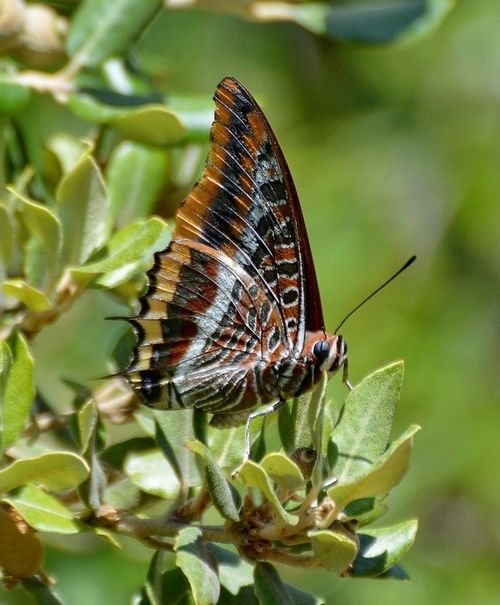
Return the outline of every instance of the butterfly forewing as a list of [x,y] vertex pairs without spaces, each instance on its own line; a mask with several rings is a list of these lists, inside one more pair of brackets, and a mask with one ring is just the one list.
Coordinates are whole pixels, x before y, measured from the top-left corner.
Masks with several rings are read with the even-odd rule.
[[126,376],[147,404],[162,408],[195,407],[234,415],[276,398],[278,388],[273,370],[274,362],[302,352],[306,331],[323,329],[323,321],[317,283],[302,215],[287,165],[266,118],[249,93],[234,78],[226,78],[217,87],[215,98],[216,109],[209,154],[203,175],[179,209],[171,243],[166,250],[155,255],[155,264],[148,273],[148,288],[141,301],[141,312],[132,322],[138,335],[138,342]]

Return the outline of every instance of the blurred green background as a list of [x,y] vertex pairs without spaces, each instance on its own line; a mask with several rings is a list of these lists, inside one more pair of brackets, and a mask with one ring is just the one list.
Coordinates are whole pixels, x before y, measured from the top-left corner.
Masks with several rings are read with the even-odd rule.
[[[499,383],[500,327],[500,15],[498,0],[462,0],[438,31],[415,44],[375,48],[342,44],[318,38],[294,25],[282,23],[259,24],[224,14],[182,11],[165,12],[152,23],[137,45],[143,62],[152,71],[163,74],[165,93],[211,98],[217,82],[226,75],[235,75],[261,101],[287,158],[299,192],[316,264],[327,324],[332,331],[344,315],[414,252],[419,262],[347,322],[342,331],[349,345],[351,382],[358,382],[365,374],[398,358],[406,359],[406,378],[395,433],[412,423],[420,423],[424,430],[417,436],[412,470],[390,498],[389,522],[418,516],[420,528],[416,543],[403,562],[412,582],[337,579],[326,573],[281,570],[283,579],[314,591],[332,604],[376,603],[413,605],[418,603],[493,604],[500,602],[500,483],[499,479],[500,443]],[[58,590],[73,605],[89,603],[124,604],[141,584],[147,565],[147,552],[131,542],[122,552],[89,544],[88,554],[70,553],[70,540],[58,541],[46,561],[49,574],[57,570]],[[114,342],[113,328],[101,321],[111,305],[100,295],[91,295],[38,338],[40,380],[48,390],[57,388],[53,362],[68,350],[68,324],[93,317],[86,341],[66,354],[68,367],[78,364],[83,378],[102,372],[98,359]],[[330,384],[331,395],[345,395],[339,379]],[[15,591],[6,595],[0,591],[1,602],[20,603]]]

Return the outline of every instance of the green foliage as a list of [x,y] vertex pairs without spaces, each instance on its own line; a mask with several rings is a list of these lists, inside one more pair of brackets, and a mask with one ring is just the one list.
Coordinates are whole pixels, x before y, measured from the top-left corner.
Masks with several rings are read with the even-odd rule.
[[[89,308],[118,309],[118,314],[129,315],[144,285],[144,275],[154,253],[167,245],[172,223],[150,213],[172,216],[171,200],[177,201],[195,176],[200,156],[199,141],[207,142],[212,112],[207,100],[159,94],[162,82],[146,59],[133,64],[142,37],[163,10],[159,0],[57,2],[60,15],[46,3],[5,2],[7,13],[0,15],[0,185],[0,485],[0,561],[5,587],[15,587],[35,604],[62,603],[44,572],[42,555],[57,534],[74,541],[73,550],[104,542],[119,548],[124,534],[153,549],[147,575],[133,602],[143,605],[183,604],[315,605],[323,601],[284,582],[273,563],[307,571],[316,567],[340,576],[406,579],[399,563],[415,540],[416,520],[385,527],[368,527],[387,511],[386,496],[406,474],[416,426],[389,442],[403,377],[403,363],[392,364],[370,375],[348,394],[341,408],[326,396],[326,378],[314,394],[288,402],[275,425],[260,418],[252,424],[252,458],[241,465],[245,428],[211,429],[191,410],[165,413],[141,409],[119,378],[111,376],[97,386],[79,383],[77,349],[97,358],[101,376],[119,371],[131,348],[119,326],[85,349],[92,322],[85,315]],[[217,7],[257,21],[281,20],[297,23],[317,36],[367,44],[408,42],[436,29],[453,4],[451,0],[411,0],[403,5],[314,2],[219,2]],[[68,320],[74,346],[58,351],[55,375],[61,397],[44,388],[44,336]],[[193,10],[212,8],[211,1],[182,2]],[[28,27],[37,9],[37,28]],[[164,2],[173,15],[176,2]],[[77,322],[72,314],[83,313],[84,320]]]

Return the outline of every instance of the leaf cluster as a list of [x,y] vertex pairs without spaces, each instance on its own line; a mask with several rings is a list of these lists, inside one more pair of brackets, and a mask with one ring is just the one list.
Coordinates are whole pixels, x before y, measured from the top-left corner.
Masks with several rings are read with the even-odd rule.
[[[207,99],[165,97],[161,78],[139,61],[134,46],[160,11],[189,5],[192,10],[217,8],[259,21],[288,20],[326,38],[372,43],[406,41],[436,28],[453,3],[449,0],[411,0],[401,7],[302,2],[185,2],[150,0],[93,0],[34,3],[4,0],[0,13],[0,510],[0,565],[5,586],[19,585],[39,603],[59,603],[43,567],[44,535],[82,535],[119,546],[122,535],[132,536],[154,550],[148,575],[135,603],[319,603],[318,599],[282,582],[273,563],[304,569],[322,568],[342,577],[406,578],[399,562],[413,542],[416,530],[415,519],[388,527],[368,527],[386,512],[386,496],[407,471],[415,426],[390,443],[390,432],[402,381],[402,363],[394,364],[370,375],[346,397],[340,416],[334,403],[325,401],[324,385],[312,396],[289,402],[276,421],[254,422],[251,459],[240,466],[244,428],[217,430],[207,427],[205,418],[193,411],[158,413],[142,409],[119,377],[111,377],[95,389],[65,379],[73,394],[70,408],[43,396],[38,385],[33,339],[88,293],[96,291],[130,309],[144,286],[144,273],[154,252],[165,247],[169,236],[167,221],[150,213],[169,197],[178,199],[192,180],[202,155],[199,143],[207,140],[213,108]],[[131,348],[126,339],[119,341],[104,373],[119,371]],[[85,328],[79,327],[74,337],[84,337]]]

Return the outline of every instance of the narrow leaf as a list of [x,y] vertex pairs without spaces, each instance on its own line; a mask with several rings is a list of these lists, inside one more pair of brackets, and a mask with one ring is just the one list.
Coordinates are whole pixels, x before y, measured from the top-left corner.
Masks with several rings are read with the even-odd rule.
[[149,601],[150,605],[162,605],[161,582],[161,578],[164,562],[164,552],[159,550],[153,556],[150,563],[144,588],[145,594]]
[[331,439],[338,448],[339,455],[333,473],[339,484],[344,482],[351,481],[366,472],[385,449],[389,438],[396,406],[398,401],[403,378],[403,362],[398,362],[379,370],[368,376],[350,392],[346,400],[340,422],[335,429]]
[[70,452],[54,452],[40,455],[36,457],[17,460],[7,467],[0,470],[0,493],[5,492],[32,482],[40,484],[51,490],[57,491],[75,487],[87,478],[89,473],[88,466],[82,458]]
[[171,465],[179,480],[184,487],[199,485],[201,480],[200,473],[196,461],[194,452],[187,447],[187,443],[195,440],[196,438],[193,427],[193,410],[180,410],[178,411],[153,411],[157,427],[156,440],[166,458]]
[[205,470],[208,489],[214,505],[223,517],[231,520],[235,522],[239,522],[239,516],[240,500],[238,492],[234,490],[220,468],[208,447],[199,441],[188,442],[189,447],[201,456],[205,462]]
[[28,418],[35,393],[34,380],[34,362],[25,339],[21,334],[15,332],[8,341],[9,351],[3,345],[3,368],[0,386],[0,452],[14,444],[23,431]]
[[63,227],[63,248],[62,257],[66,265],[80,265],[86,262],[93,253],[105,243],[108,231],[108,215],[109,201],[102,176],[96,163],[87,153],[71,171],[64,176],[56,194],[58,205],[58,213]]
[[181,530],[176,540],[175,549],[177,554],[176,559],[176,564],[182,571],[187,578],[192,589],[194,598],[197,605],[216,605],[220,594],[220,586],[217,573],[217,563],[215,558],[201,538],[201,533],[199,529],[192,527]]

